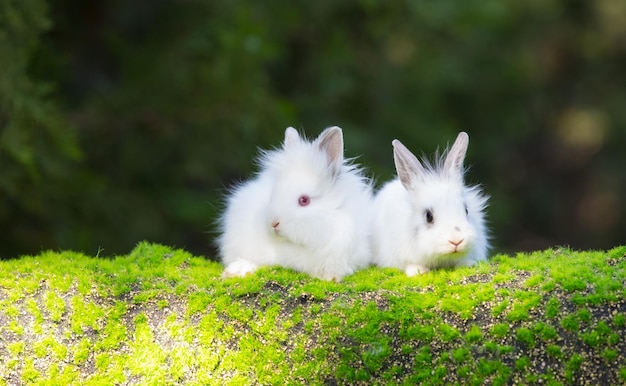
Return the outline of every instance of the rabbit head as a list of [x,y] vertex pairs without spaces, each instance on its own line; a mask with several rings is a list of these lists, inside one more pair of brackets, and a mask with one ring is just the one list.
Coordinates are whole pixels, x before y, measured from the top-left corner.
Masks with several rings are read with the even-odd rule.
[[409,195],[412,207],[411,226],[415,233],[415,244],[430,266],[454,265],[459,261],[467,258],[476,246],[483,250],[487,247],[484,239],[483,211],[486,205],[487,198],[481,195],[477,187],[465,187],[463,175],[464,171],[463,164],[470,138],[462,131],[450,149],[433,164],[426,162],[422,163],[398,140],[393,140],[394,158],[398,177]]
[[329,230],[329,222],[340,221],[335,212],[342,207],[350,191],[342,182],[342,174],[351,167],[344,165],[343,148],[343,138],[341,129],[335,126],[325,129],[313,143],[301,137],[293,127],[286,128],[283,149],[265,154],[262,161],[267,171],[271,173],[274,181],[270,195],[270,200],[267,210],[267,220],[266,225],[272,234],[278,239],[297,245],[308,247],[323,245]]

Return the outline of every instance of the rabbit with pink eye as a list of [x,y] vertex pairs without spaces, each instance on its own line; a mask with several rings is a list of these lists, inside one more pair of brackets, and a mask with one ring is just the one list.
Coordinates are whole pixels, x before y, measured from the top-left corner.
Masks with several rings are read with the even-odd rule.
[[469,266],[486,259],[489,246],[484,212],[487,205],[488,197],[482,194],[478,186],[466,186],[464,182],[464,172],[463,163],[469,142],[467,133],[461,132],[451,148],[433,163],[427,162],[422,163],[398,140],[393,140],[394,158],[398,178],[384,185],[374,198],[374,214],[372,236],[374,263],[382,267],[394,267],[404,270],[407,276],[413,276],[437,268],[461,266]]
[[259,162],[261,170],[254,178],[239,185],[227,199],[226,208],[220,220],[221,234],[218,239],[219,252],[225,266],[224,277],[242,276],[255,271],[258,267],[275,265],[290,268],[321,279],[338,281],[371,263],[369,236],[370,212],[372,197],[371,183],[356,165],[344,159],[342,130],[338,127],[327,128],[313,141],[302,138],[294,128],[286,128],[283,147],[261,153]]

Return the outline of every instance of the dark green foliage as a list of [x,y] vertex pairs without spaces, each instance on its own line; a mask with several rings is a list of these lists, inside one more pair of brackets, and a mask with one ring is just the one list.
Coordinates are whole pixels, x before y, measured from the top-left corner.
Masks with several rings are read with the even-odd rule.
[[28,0],[22,1],[0,0],[0,227],[3,231],[0,237],[0,257],[6,257],[10,253],[38,251],[40,247],[58,245],[53,230],[62,227],[73,210],[72,201],[78,198],[73,192],[77,184],[71,180],[82,178],[74,163],[80,156],[73,128],[68,123],[54,100],[54,85],[31,75],[33,63],[37,61],[42,35],[51,28],[52,22],[46,0]]
[[[290,2],[270,7],[263,2],[219,0],[202,1],[142,0],[127,2],[63,0],[0,0],[0,226],[0,256],[5,258],[46,248],[68,248],[109,255],[128,250],[141,238],[182,246],[200,254],[211,255],[215,220],[225,188],[252,174],[257,146],[268,148],[279,144],[284,128],[291,125],[312,135],[333,123],[345,128],[347,156],[359,156],[380,183],[393,175],[390,140],[398,137],[418,153],[431,151],[451,141],[459,130],[470,132],[468,182],[481,182],[492,198],[488,215],[497,249],[530,250],[557,244],[606,249],[622,241],[626,220],[621,199],[626,193],[622,156],[626,138],[623,38],[626,34],[623,6],[619,0],[588,2],[522,0],[446,2],[388,2],[364,0],[348,2]],[[556,284],[540,271],[526,284],[547,289]],[[525,305],[511,303],[512,320],[524,319]],[[567,291],[579,291],[585,284],[584,276],[567,283]],[[451,310],[463,305],[449,302]]]

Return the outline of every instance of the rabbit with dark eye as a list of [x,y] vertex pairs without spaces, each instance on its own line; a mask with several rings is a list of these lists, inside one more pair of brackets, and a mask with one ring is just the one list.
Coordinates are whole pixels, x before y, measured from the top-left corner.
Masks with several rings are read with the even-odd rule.
[[225,266],[224,277],[242,276],[255,271],[258,267],[276,265],[294,269],[321,279],[338,281],[371,263],[369,238],[372,191],[371,183],[354,164],[344,159],[342,130],[338,127],[327,128],[313,142],[303,138],[291,127],[286,129],[282,148],[262,152],[259,162],[261,170],[254,178],[237,186],[227,200],[226,208],[220,220],[221,234],[218,239],[220,256]]
[[489,246],[484,212],[487,205],[488,197],[482,194],[478,186],[466,186],[464,182],[464,172],[463,163],[469,142],[469,136],[462,131],[452,146],[444,155],[433,164],[426,162],[422,163],[398,140],[393,140],[394,158],[398,178],[384,185],[374,198],[374,214],[372,232],[372,242],[375,264],[382,267],[393,267],[401,269],[409,276],[427,272],[432,269],[444,267],[469,266],[486,259]]

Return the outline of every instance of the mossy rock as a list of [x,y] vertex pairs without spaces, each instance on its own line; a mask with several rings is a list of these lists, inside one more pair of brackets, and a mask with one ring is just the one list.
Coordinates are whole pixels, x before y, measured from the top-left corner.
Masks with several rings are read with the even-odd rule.
[[561,249],[511,256],[498,255],[477,267],[435,271],[410,279],[398,270],[369,268],[338,283],[320,281],[286,269],[266,268],[244,279],[221,279],[222,266],[186,252],[144,242],[128,255],[113,258],[91,257],[72,252],[52,252],[0,262],[0,384],[296,384],[439,384],[443,383],[484,384],[542,383],[563,384],[624,384],[626,380],[626,302],[626,246],[606,252],[577,252]]

